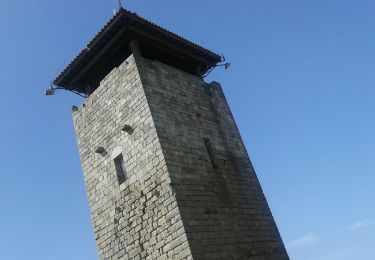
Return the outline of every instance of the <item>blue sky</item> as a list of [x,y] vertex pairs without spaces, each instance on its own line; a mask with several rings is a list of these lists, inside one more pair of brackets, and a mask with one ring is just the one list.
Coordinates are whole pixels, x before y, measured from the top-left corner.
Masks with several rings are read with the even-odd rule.
[[[142,1],[128,0],[125,5],[131,10],[218,53],[222,53],[233,63],[229,71],[218,69],[207,78],[221,82],[256,170],[291,259],[304,260],[373,260],[375,239],[375,136],[374,100],[375,96],[375,1],[353,0],[284,0],[238,0]],[[116,1],[99,1],[77,0],[53,1],[41,0],[27,1],[1,0],[0,5],[0,77],[1,81],[0,124],[0,259],[61,260],[86,260],[97,259],[78,153],[71,119],[70,106],[82,102],[81,98],[67,92],[59,92],[55,97],[45,97],[43,93],[51,81],[84,46],[111,16]]]

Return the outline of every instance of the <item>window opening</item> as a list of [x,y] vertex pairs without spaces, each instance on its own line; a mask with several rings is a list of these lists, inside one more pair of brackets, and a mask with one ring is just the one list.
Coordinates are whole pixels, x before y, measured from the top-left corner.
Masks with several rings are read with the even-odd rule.
[[117,174],[118,183],[121,185],[125,181],[127,177],[126,173],[126,169],[124,160],[122,154],[119,154],[114,160],[114,162]]
[[203,138],[206,148],[207,151],[210,159],[210,161],[212,165],[212,167],[216,169],[217,167],[215,162],[215,158],[212,148],[210,141],[208,138]]

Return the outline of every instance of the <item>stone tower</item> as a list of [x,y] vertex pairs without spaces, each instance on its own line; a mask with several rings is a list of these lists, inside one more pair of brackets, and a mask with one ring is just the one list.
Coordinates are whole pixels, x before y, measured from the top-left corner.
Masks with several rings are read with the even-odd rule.
[[120,9],[114,16],[55,80],[54,84],[61,88],[87,96],[82,106],[73,108],[73,118],[98,252],[100,259],[192,259],[198,260],[239,259],[289,259],[273,218],[220,85],[216,82],[206,84],[201,77],[221,60],[220,56],[172,33],[124,9]]

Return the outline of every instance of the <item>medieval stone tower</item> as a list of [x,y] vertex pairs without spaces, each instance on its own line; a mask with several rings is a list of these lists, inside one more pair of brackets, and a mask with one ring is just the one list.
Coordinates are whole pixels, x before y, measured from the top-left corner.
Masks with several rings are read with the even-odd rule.
[[220,85],[216,82],[206,84],[201,76],[222,60],[218,55],[164,29],[124,9],[120,9],[87,46],[54,81],[55,86],[87,96],[83,105],[73,108],[73,118],[80,154],[98,252],[100,259],[187,259],[204,260],[235,259],[270,260],[289,259],[275,223]]

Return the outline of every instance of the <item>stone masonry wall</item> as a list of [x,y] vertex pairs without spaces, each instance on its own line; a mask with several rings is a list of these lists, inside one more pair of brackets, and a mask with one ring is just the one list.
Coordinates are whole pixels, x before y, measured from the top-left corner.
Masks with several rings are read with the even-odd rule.
[[[156,61],[151,61],[137,55],[130,57],[121,65],[108,74],[97,89],[73,115],[74,122],[95,235],[98,253],[101,259],[193,259],[197,260],[224,259],[279,260],[289,259],[233,118],[219,83],[206,84],[201,78],[188,74]],[[119,186],[113,159],[121,153],[126,164],[127,180]],[[128,133],[120,131],[126,123],[134,130]],[[95,153],[96,147],[102,147],[106,150],[101,154]]]
[[[100,86],[85,102],[77,111],[73,112],[73,118],[80,154],[98,252],[100,259],[192,259],[184,228],[173,192],[169,185],[170,181],[164,157],[153,121],[150,110],[133,56],[130,56],[123,64],[116,68],[101,82]],[[121,152],[125,162],[128,179],[123,184],[119,185],[113,160]],[[130,134],[120,131],[125,124],[130,125],[134,131]],[[101,154],[95,153],[96,147],[104,147],[105,152]]]
[[182,218],[192,254],[195,260],[224,259],[250,259],[254,260],[263,259],[289,259],[273,218],[266,201],[242,140],[219,83],[206,84],[202,79],[158,62],[136,57],[138,67],[145,92],[166,162],[173,192],[177,200],[178,207]]

